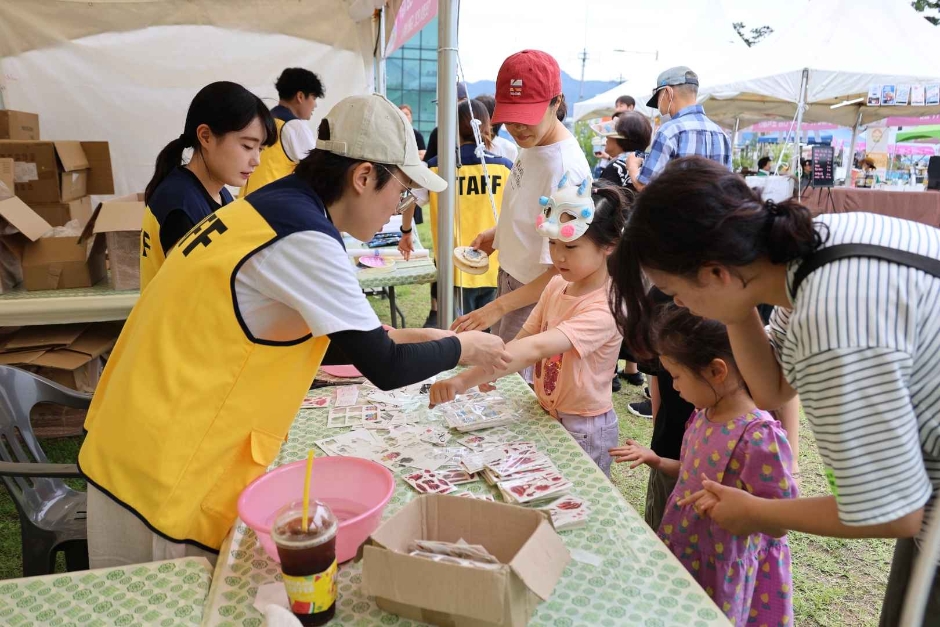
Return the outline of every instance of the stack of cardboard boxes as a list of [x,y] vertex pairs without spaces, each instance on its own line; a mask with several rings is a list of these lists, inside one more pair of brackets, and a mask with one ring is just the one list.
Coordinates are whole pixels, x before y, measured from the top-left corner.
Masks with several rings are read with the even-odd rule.
[[[92,209],[91,195],[114,195],[114,187],[109,145],[103,141],[45,141],[40,138],[39,118],[36,114],[0,109],[0,285],[0,294],[20,284],[28,291],[91,287],[107,279],[109,263],[112,288],[119,290],[140,289],[137,250],[144,209],[140,194],[105,202]],[[75,389],[90,390],[97,381],[102,354],[114,344],[120,325],[84,325],[34,326],[0,336],[0,364],[23,366]]]

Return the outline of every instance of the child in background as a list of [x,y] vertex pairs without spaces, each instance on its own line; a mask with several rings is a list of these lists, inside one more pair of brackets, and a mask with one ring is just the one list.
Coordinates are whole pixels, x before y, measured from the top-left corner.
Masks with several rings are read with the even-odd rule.
[[466,370],[452,378],[434,383],[430,391],[431,406],[447,402],[471,388],[535,364],[535,392],[543,408],[560,421],[608,477],[612,460],[608,450],[616,446],[619,435],[618,420],[612,405],[610,375],[618,357],[621,339],[608,303],[609,280],[607,261],[621,235],[628,203],[621,189],[606,182],[597,182],[591,189],[591,180],[569,181],[566,174],[551,198],[540,198],[543,211],[536,220],[537,231],[549,239],[549,252],[558,274],[552,278],[520,332],[506,347],[513,359],[507,368],[497,371],[495,377],[478,368]]
[[625,446],[609,451],[617,462],[631,462],[631,469],[643,464],[679,478],[666,506],[666,511],[657,533],[735,625],[789,625],[793,622],[790,550],[783,530],[774,537],[756,532],[748,536],[733,536],[708,517],[708,511],[717,501],[701,488],[705,478],[767,498],[795,498],[797,490],[791,474],[791,451],[784,431],[769,413],[757,409],[735,364],[726,328],[719,322],[696,317],[683,308],[670,306],[657,323],[656,343],[662,364],[673,378],[673,384],[682,397],[700,409],[693,412],[686,429],[679,461],[663,458],[629,439]]
[[[492,149],[490,117],[483,102],[466,100],[458,104],[459,157],[456,175],[457,187],[457,205],[454,220],[454,247],[469,246],[480,231],[494,227],[513,163],[488,151]],[[498,269],[498,253],[489,257],[489,267],[486,273],[477,275],[464,272],[454,265],[454,300],[457,316],[473,312],[496,299]],[[438,194],[417,188],[414,192],[420,206],[430,202],[430,222],[434,252],[439,251],[437,222],[438,210]],[[414,204],[402,214],[402,237],[397,247],[407,261],[414,250],[413,229]],[[479,123],[479,132],[486,148],[482,159],[478,154],[472,122],[475,118]],[[438,157],[434,156],[427,162],[433,172],[438,172]],[[485,161],[489,184],[484,176],[483,158]],[[492,203],[487,185],[492,189]],[[434,301],[431,308],[436,309],[437,305]],[[447,260],[437,259],[438,264]],[[497,210],[494,216],[493,204]]]

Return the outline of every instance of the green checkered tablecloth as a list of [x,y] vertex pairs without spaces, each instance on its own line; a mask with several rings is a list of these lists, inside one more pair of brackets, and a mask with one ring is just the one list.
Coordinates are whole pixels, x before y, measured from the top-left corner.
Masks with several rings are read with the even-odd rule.
[[377,273],[373,270],[360,269],[356,274],[360,285],[363,289],[377,289],[402,285],[430,283],[437,280],[437,268],[432,260],[427,258],[408,261],[396,261],[396,267],[392,272],[382,273]]
[[153,626],[168,627],[200,624],[211,580],[211,565],[203,558],[184,558],[175,560],[121,567],[0,581],[0,624],[18,627],[56,627]]
[[[534,395],[519,375],[500,379],[498,386],[503,396],[511,400],[523,417],[509,427],[520,439],[534,441],[540,450],[548,454],[574,486],[573,492],[590,502],[590,518],[586,526],[560,534],[574,556],[550,599],[540,605],[530,625],[558,627],[584,625],[595,627],[621,627],[627,625],[705,627],[728,624],[722,613],[567,432],[541,409]],[[269,559],[252,531],[238,521],[223,546],[207,602],[204,625],[219,627],[260,627],[262,616],[252,607],[257,588],[279,579],[279,565]],[[348,562],[340,567],[338,582],[339,597],[334,624],[362,626],[375,625],[413,626],[414,622],[384,613],[361,591],[361,566]],[[328,409],[301,409],[274,466],[304,459],[309,448],[323,454],[312,442],[342,432],[326,427]],[[401,478],[384,514],[386,519],[417,495]],[[475,492],[493,490],[482,481],[461,486]],[[317,395],[331,395],[331,388],[318,390]]]

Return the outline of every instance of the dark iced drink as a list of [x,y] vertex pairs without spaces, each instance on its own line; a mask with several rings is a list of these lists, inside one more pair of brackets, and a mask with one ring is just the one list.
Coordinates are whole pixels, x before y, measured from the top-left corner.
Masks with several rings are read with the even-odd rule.
[[301,502],[292,503],[281,510],[275,520],[271,535],[276,545],[281,562],[282,574],[292,611],[304,626],[317,626],[327,624],[334,617],[337,594],[336,585],[337,568],[335,546],[338,523],[329,506],[313,500],[308,506],[308,522],[306,530],[302,524],[303,507]]

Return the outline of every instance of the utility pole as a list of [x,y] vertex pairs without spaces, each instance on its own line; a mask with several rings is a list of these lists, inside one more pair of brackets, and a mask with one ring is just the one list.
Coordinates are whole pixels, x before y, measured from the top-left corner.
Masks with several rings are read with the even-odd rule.
[[585,70],[586,62],[588,58],[588,52],[587,54],[586,46],[582,51],[578,56],[578,57],[581,62],[581,74],[579,91],[579,95],[578,99],[579,101],[583,99],[583,91],[585,74]]

